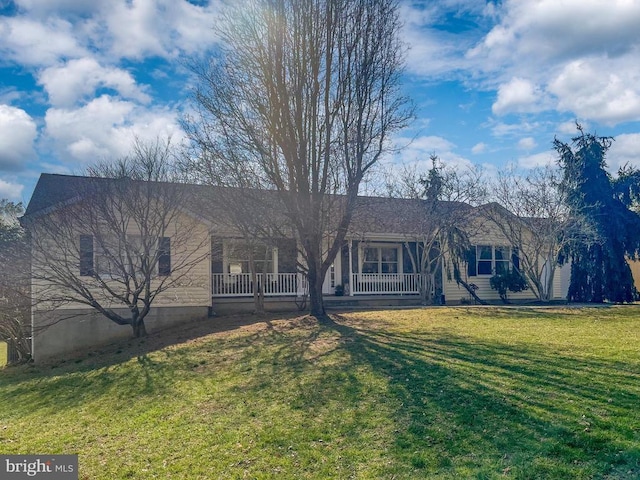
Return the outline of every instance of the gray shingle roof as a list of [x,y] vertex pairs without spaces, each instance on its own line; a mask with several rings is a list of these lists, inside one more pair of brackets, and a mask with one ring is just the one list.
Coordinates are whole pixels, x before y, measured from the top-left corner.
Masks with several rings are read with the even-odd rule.
[[[429,213],[424,200],[381,197],[363,197],[358,198],[350,229],[351,234],[364,233],[418,234],[429,219]],[[112,182],[116,180],[89,177],[42,173],[25,212],[25,217],[35,216],[45,213],[50,209],[74,199],[91,181]],[[183,192],[187,201],[186,208],[197,216],[214,224],[218,223],[226,213],[224,206],[229,206],[228,198],[231,192],[239,192],[227,188],[193,184],[172,184]],[[266,190],[249,192],[259,198],[261,206],[279,212],[283,210],[278,192]],[[440,202],[438,213],[444,215],[455,209],[474,209],[471,206],[455,202]],[[235,201],[240,201],[247,192],[242,192],[238,195],[233,195]],[[339,204],[344,197],[337,196],[333,199]],[[222,196],[226,196],[226,202],[221,201]]]

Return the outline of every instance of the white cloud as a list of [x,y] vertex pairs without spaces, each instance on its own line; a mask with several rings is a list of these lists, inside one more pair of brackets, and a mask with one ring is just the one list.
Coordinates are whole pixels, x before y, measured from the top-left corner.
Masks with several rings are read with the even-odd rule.
[[589,131],[589,124],[581,120],[570,120],[572,121],[567,121],[560,124],[556,127],[556,132],[565,135],[575,136],[578,132],[576,122],[577,122],[583,127],[585,131]]
[[522,78],[514,77],[509,82],[499,86],[498,91],[497,100],[492,106],[493,113],[500,115],[515,112],[536,112],[542,109],[541,105],[544,100],[544,95],[541,90],[528,80]]
[[490,62],[487,68],[495,69],[499,66],[518,64],[520,69],[534,72],[543,64],[563,62],[578,57],[597,55],[616,57],[625,54],[631,46],[640,42],[640,31],[637,27],[640,22],[640,3],[627,0],[568,0],[560,2],[556,0],[541,0],[534,2],[525,2],[517,0],[506,0],[500,7],[500,21],[473,50],[469,51],[469,57],[480,57]]
[[55,64],[61,58],[72,58],[86,54],[86,49],[79,44],[76,39],[73,24],[57,17],[53,17],[42,22],[36,21],[30,18],[20,17],[0,17],[0,54],[7,60],[11,60],[23,65],[34,66],[46,66]]
[[176,114],[170,110],[141,108],[130,102],[116,99],[104,94],[78,109],[63,109],[51,108],[46,115],[46,133],[53,143],[59,157],[67,163],[90,163],[107,158],[118,158],[129,153],[134,137],[144,140],[152,140],[158,137],[163,138],[171,136],[177,144],[182,138],[183,134],[176,121]]
[[8,199],[12,201],[22,201],[22,192],[24,188],[23,185],[6,181],[0,178],[0,198],[4,198]]
[[482,153],[486,151],[488,146],[484,143],[482,142],[480,142],[473,146],[471,150],[473,154],[478,154]]
[[589,118],[611,124],[615,124],[624,121],[640,119],[640,73],[637,69],[627,70],[623,68],[614,70],[603,69],[598,59],[570,62],[550,84],[550,90],[559,98],[558,109],[570,111],[581,117]]
[[35,155],[33,148],[33,144],[37,136],[37,127],[35,122],[24,110],[7,105],[0,105],[0,171],[10,171],[21,170],[29,159],[30,161]]
[[640,168],[640,133],[631,133],[629,134],[621,134],[615,137],[615,141],[612,143],[611,147],[607,153],[607,163],[610,171],[615,172],[621,167],[627,164],[636,168]]
[[531,150],[537,146],[537,144],[534,138],[532,137],[527,137],[520,139],[518,142],[518,149],[523,150]]
[[148,103],[150,98],[137,84],[130,73],[119,68],[113,67],[103,67],[95,59],[89,58],[81,58],[83,59],[71,60],[64,65],[47,68],[39,75],[39,83],[43,85],[48,94],[50,102],[54,107],[70,107],[80,100],[88,98],[93,96],[97,88],[104,87],[115,89],[124,99],[133,99],[143,103]]
[[213,29],[220,12],[220,3],[215,0],[201,6],[186,0],[62,0],[18,0],[20,11],[15,17],[0,17],[0,53],[6,59],[25,65],[40,67],[57,65],[61,60],[75,59],[90,56],[90,52],[98,52],[107,63],[115,63],[123,58],[139,60],[154,56],[173,58],[185,53],[190,54],[203,51],[212,46],[216,40]]
[[528,169],[550,165],[554,164],[557,160],[557,156],[552,150],[547,151],[519,158],[518,161],[518,165],[523,168]]
[[473,165],[471,161],[455,152],[457,146],[442,137],[436,136],[422,136],[412,140],[407,138],[399,138],[396,142],[397,145],[408,145],[396,156],[395,161],[401,164],[416,164],[420,170],[426,170],[432,167],[430,157],[433,153],[446,165],[455,168],[468,168]]
[[442,76],[465,67],[464,52],[471,47],[477,38],[460,33],[451,33],[437,27],[446,23],[445,13],[453,9],[459,12],[473,10],[479,15],[481,9],[472,2],[460,2],[450,1],[413,4],[406,2],[401,3],[400,15],[404,26],[402,30],[402,39],[409,47],[407,54],[407,70],[411,73],[429,77]]
[[487,124],[491,129],[493,135],[499,137],[520,136],[525,133],[529,133],[539,131],[543,128],[540,122],[536,122],[522,121],[518,123],[510,123],[496,122],[492,120]]
[[114,56],[137,59],[155,55],[166,57],[174,57],[182,52],[191,53],[203,50],[213,44],[215,40],[213,29],[220,8],[217,1],[205,6],[195,5],[185,0],[138,0],[134,2],[120,0],[116,2],[109,2],[102,10],[101,15],[110,38],[110,50]]
[[[531,113],[553,108],[561,112],[569,112],[581,118],[604,122],[613,125],[621,122],[640,120],[640,73],[637,67],[640,54],[640,2],[625,0],[544,0],[534,1],[507,0],[494,5],[496,24],[476,46],[467,51],[466,57],[469,76],[489,89],[498,89],[498,95],[492,111],[499,115],[512,112]],[[522,80],[514,84],[514,79]]]

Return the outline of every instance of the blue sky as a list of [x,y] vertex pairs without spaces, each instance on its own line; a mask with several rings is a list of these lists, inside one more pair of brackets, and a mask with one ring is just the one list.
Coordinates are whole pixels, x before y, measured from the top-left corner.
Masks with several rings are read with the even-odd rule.
[[[551,146],[554,136],[567,141],[575,132],[576,119],[590,131],[617,138],[607,158],[612,172],[625,163],[640,166],[640,0],[537,0],[471,1],[449,0],[424,2],[401,0],[403,36],[408,48],[404,87],[416,104],[418,117],[412,127],[398,134],[397,143],[410,145],[389,162],[428,165],[429,154],[436,153],[447,164],[457,168],[480,165],[490,174],[510,164],[525,169],[555,161]],[[218,1],[163,0],[0,0],[0,197],[27,202],[40,172],[79,173],[92,162],[126,155],[134,137],[149,139],[171,135],[175,143],[183,137],[178,119],[188,107],[189,78],[181,60],[204,53],[216,45],[212,29],[220,10]]]

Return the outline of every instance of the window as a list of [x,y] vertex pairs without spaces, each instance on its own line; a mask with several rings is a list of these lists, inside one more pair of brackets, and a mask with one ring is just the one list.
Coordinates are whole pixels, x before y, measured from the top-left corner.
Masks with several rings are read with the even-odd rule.
[[491,275],[493,270],[492,259],[492,255],[493,251],[492,246],[485,245],[477,246],[477,275]]
[[[101,277],[121,278],[133,275],[138,276],[157,273],[160,276],[167,276],[171,274],[171,243],[169,237],[160,237],[156,242],[149,238],[138,235],[127,235],[126,240],[113,236],[105,235],[98,238],[95,247],[93,262],[94,266],[94,272]],[[157,247],[157,267],[150,271],[151,263]]]
[[249,246],[238,243],[236,244],[226,244],[226,258],[227,264],[226,269],[226,273],[234,274],[251,273],[250,258],[253,255],[254,262],[256,273],[276,273],[275,268],[275,261],[277,249],[266,245]]
[[399,272],[399,255],[397,247],[377,247],[369,246],[362,249],[363,258],[362,265],[362,273],[367,274],[365,273],[373,274],[377,273],[388,274],[394,274]]
[[138,253],[136,249],[131,249],[127,252],[116,236],[101,235],[96,238],[95,259],[95,271],[98,276],[105,278],[117,278],[122,277],[123,269],[127,262],[125,254],[127,253],[131,256],[134,266],[137,262]]
[[79,267],[81,276],[94,276],[94,258],[93,235],[80,235],[79,246],[79,257],[80,263]]
[[468,276],[501,274],[507,272],[514,264],[518,269],[519,261],[517,253],[517,249],[506,246],[479,245],[475,247],[472,247],[467,258],[468,264]]
[[495,272],[497,274],[503,274],[508,272],[510,267],[510,248],[503,246],[494,246]]

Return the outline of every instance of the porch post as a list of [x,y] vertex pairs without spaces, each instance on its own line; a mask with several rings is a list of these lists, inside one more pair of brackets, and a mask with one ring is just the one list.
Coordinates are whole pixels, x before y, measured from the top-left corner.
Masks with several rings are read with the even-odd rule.
[[349,239],[348,244],[349,267],[349,277],[350,281],[349,296],[354,296],[354,278],[352,270],[353,263],[352,260],[352,239]]

